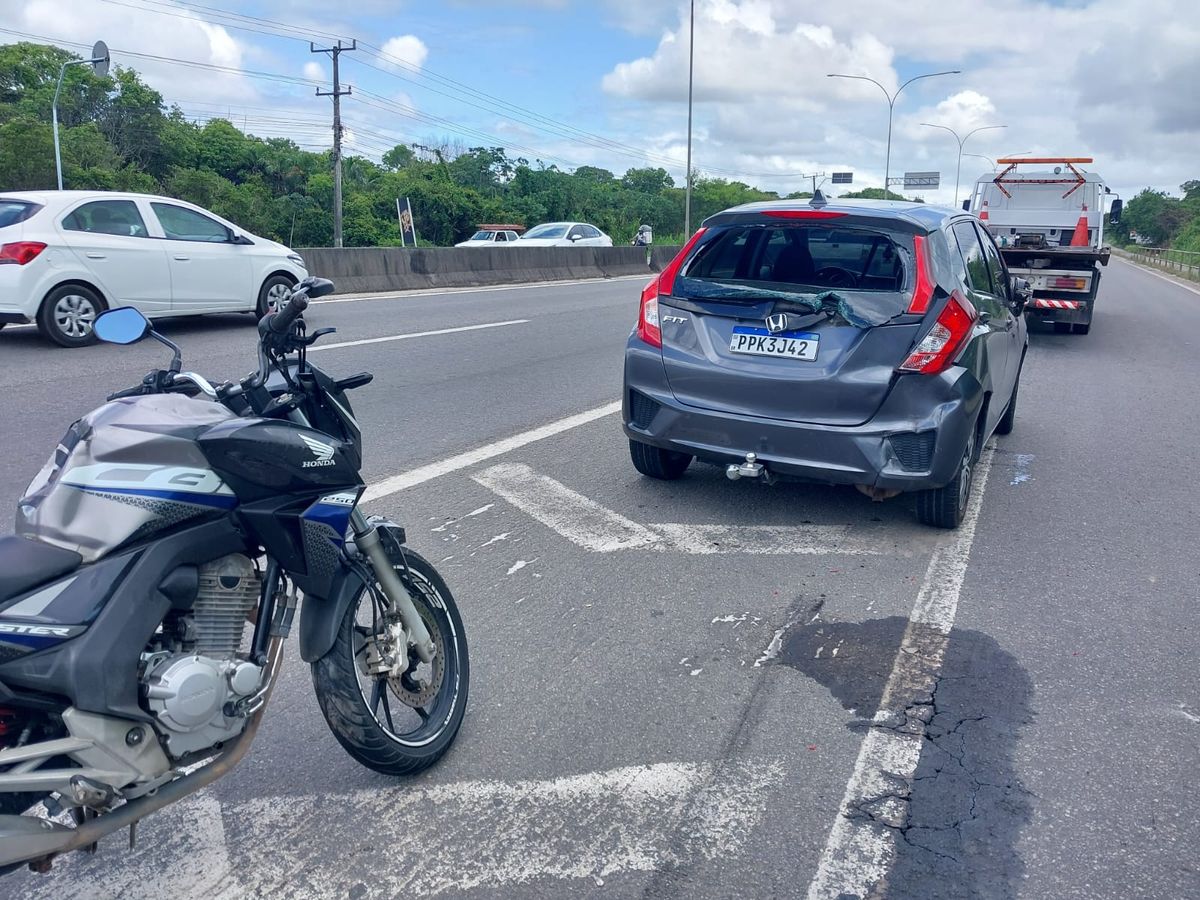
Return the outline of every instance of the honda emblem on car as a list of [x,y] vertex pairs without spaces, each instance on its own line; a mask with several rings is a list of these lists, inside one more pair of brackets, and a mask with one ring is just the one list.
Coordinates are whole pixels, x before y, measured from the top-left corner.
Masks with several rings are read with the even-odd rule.
[[784,313],[778,313],[767,316],[765,321],[769,332],[773,334],[777,334],[786,330],[787,326],[787,315]]

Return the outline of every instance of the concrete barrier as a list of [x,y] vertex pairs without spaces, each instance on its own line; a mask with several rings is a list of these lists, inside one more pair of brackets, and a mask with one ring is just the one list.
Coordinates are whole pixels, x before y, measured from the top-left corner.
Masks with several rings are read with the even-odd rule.
[[339,293],[359,293],[423,288],[480,286],[513,283],[598,278],[651,273],[644,247],[529,247],[513,246],[478,248],[312,248],[299,250],[311,274],[333,280]]

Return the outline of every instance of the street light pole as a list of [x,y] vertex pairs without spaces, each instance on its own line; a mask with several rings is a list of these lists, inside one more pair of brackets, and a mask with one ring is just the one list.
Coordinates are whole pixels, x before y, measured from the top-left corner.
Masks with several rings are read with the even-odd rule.
[[1001,129],[1006,128],[1006,125],[988,126],[982,126],[974,129],[961,138],[955,130],[947,126],[928,123],[921,123],[922,126],[938,128],[949,132],[954,136],[958,144],[958,150],[954,204],[956,208],[958,204],[959,181],[961,170],[961,161],[965,142],[974,134],[984,130]]
[[691,0],[690,7],[689,46],[688,112],[687,139],[685,205],[685,218],[684,241],[691,236],[692,153],[693,81],[694,57],[694,21],[695,1]]
[[929,73],[916,76],[901,84],[894,94],[890,94],[882,84],[874,79],[866,76],[832,73],[826,76],[832,78],[843,78],[868,81],[880,88],[888,102],[889,110],[886,157],[885,162],[884,199],[888,199],[890,170],[890,152],[894,105],[901,92],[909,85],[918,80],[946,75],[961,74],[961,70],[950,70],[941,72]]
[[94,73],[101,77],[107,76],[110,58],[106,44],[102,41],[98,41],[93,47],[92,58],[83,60],[70,60],[61,65],[52,104],[52,124],[56,169],[57,187],[59,191],[63,190],[62,164],[57,111],[57,105],[66,69],[73,65],[92,65]]

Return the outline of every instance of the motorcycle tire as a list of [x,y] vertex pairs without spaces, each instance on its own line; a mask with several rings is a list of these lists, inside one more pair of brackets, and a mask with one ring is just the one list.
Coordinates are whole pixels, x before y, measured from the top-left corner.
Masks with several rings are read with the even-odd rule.
[[[469,664],[464,624],[448,586],[430,563],[413,550],[403,547],[404,560],[395,560],[395,571],[412,596],[415,605],[435,641],[438,651],[433,664],[422,664],[431,672],[429,683],[394,678],[369,675],[366,670],[367,640],[373,626],[363,611],[371,611],[378,598],[366,588],[350,603],[330,652],[311,665],[314,688],[326,722],[342,747],[359,763],[385,775],[412,776],[435,764],[448,750],[462,725],[469,689]],[[425,707],[414,706],[423,693],[408,686],[423,685],[426,693],[437,686]],[[394,723],[401,713],[411,720],[412,728]],[[421,665],[410,655],[414,667]]]

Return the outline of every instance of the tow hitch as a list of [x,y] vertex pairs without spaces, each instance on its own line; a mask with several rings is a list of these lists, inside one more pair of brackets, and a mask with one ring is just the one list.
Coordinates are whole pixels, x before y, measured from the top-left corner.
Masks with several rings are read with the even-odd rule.
[[730,463],[726,469],[726,477],[732,481],[736,481],[742,478],[760,479],[769,484],[774,482],[775,478],[766,468],[763,464],[757,461],[757,455],[751,451],[745,454],[745,463]]

